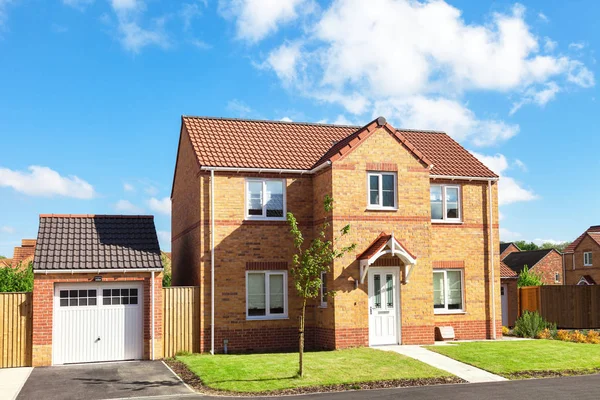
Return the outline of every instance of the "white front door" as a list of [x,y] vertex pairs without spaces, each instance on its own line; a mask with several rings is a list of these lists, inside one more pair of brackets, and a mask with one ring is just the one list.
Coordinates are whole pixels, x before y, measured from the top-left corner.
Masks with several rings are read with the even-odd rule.
[[504,326],[508,326],[508,285],[502,283],[501,288],[501,298],[502,320],[502,325]]
[[369,345],[382,345],[399,344],[399,317],[398,268],[375,268],[371,267],[368,274],[369,296]]
[[53,334],[53,364],[80,363],[139,359],[143,358],[143,301],[142,284],[138,282],[106,283],[97,283],[83,284],[56,284],[54,299]]

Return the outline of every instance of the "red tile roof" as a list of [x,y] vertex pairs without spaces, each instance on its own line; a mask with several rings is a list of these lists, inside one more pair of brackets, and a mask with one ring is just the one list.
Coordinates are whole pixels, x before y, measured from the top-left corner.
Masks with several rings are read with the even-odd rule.
[[7,259],[0,259],[0,268],[5,267],[11,267],[12,265],[12,261],[14,260],[10,259],[6,258]]
[[591,226],[582,234],[574,241],[568,246],[565,248],[564,253],[572,253],[583,239],[590,233],[590,237],[594,240],[600,245],[600,244],[597,239],[593,238],[596,236],[595,233],[600,233],[600,225],[595,225],[597,226]]
[[[357,256],[357,259],[363,260],[368,259],[379,252],[389,241],[392,237],[392,235],[388,235],[382,231],[377,238],[373,241],[371,245],[368,246],[366,250],[365,250]],[[398,244],[414,259],[417,258],[401,243],[395,239]]]
[[501,260],[500,265],[501,278],[517,278],[518,274],[504,263]]
[[433,165],[430,174],[437,175],[473,177],[498,177],[470,153],[447,135],[441,132],[397,130],[380,117],[362,127],[354,126],[288,122],[182,116],[182,126],[187,130],[200,166],[243,168],[260,168],[310,170],[328,160],[334,162],[358,146],[375,128],[383,126],[401,143],[427,166]]

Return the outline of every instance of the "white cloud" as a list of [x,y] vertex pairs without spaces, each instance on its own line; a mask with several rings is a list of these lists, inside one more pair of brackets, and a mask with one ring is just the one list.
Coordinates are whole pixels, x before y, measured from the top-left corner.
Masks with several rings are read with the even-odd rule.
[[558,244],[565,242],[564,240],[547,239],[537,238],[533,240],[534,243],[538,245],[541,245],[545,243]]
[[521,233],[511,231],[508,229],[504,228],[500,228],[499,230],[500,238],[501,241],[508,242],[520,240],[522,237]]
[[148,185],[144,188],[144,192],[148,195],[151,196],[155,196],[157,195],[159,191],[158,188],[152,185]]
[[540,12],[538,14],[538,18],[544,22],[549,22],[549,19],[544,13]]
[[245,117],[252,113],[252,109],[246,104],[242,101],[235,99],[232,100],[227,103],[227,110],[235,114],[236,116],[241,117]]
[[[557,44],[549,38],[540,38],[534,34],[525,20],[525,7],[516,4],[508,13],[493,12],[485,24],[466,23],[460,10],[442,1],[381,0],[376,2],[357,0],[336,0],[321,13],[308,20],[304,35],[289,39],[274,48],[257,67],[272,69],[284,86],[297,93],[320,101],[342,105],[351,114],[362,115],[369,111],[387,109],[385,116],[416,128],[432,128],[446,131],[458,140],[466,140],[477,146],[494,145],[517,134],[520,126],[505,122],[496,116],[476,115],[461,98],[469,91],[487,91],[507,95],[513,92],[522,96],[525,92],[530,98],[528,102],[541,105],[553,99],[563,86],[569,84],[587,87],[595,85],[593,73],[579,61],[562,55],[547,55]],[[547,52],[541,55],[541,48]]]
[[135,192],[136,189],[135,188],[132,184],[126,183],[124,183],[123,186],[123,190],[126,192]]
[[586,46],[586,44],[582,42],[573,42],[568,45],[569,49],[575,50],[579,51],[584,49]]
[[96,194],[92,185],[76,176],[72,175],[67,177],[62,176],[57,172],[47,167],[33,165],[28,167],[28,171],[19,171],[6,168],[0,168],[0,187],[10,187],[19,192],[33,196],[43,196],[47,197],[60,196],[82,199],[92,199]]
[[117,17],[117,27],[119,39],[123,47],[127,50],[133,53],[139,53],[143,48],[151,45],[155,45],[164,48],[168,47],[170,43],[164,29],[165,18],[155,18],[152,29],[141,27],[141,15],[146,8],[145,2],[138,0],[111,0],[111,5]]
[[0,231],[4,233],[10,234],[14,234],[16,231],[17,230],[13,227],[11,226],[2,226],[1,228],[0,226]]
[[520,169],[525,172],[527,171],[527,167],[525,163],[519,159],[515,159],[514,164]]
[[157,230],[157,236],[159,240],[160,244],[161,250],[165,251],[171,248],[171,232],[169,231],[163,231],[159,230],[158,232]]
[[152,198],[148,201],[149,208],[153,211],[158,213],[170,215],[171,213],[171,202],[170,198],[166,197],[162,199]]
[[139,214],[143,213],[143,209],[140,207],[136,206],[129,201],[128,200],[120,199],[114,206],[117,211],[126,213],[131,214]]
[[546,84],[543,89],[537,90],[530,88],[526,90],[521,99],[513,104],[509,114],[512,115],[517,111],[524,105],[529,104],[536,104],[541,107],[545,106],[548,102],[555,98],[557,94],[561,91],[560,87],[554,82],[551,81]]
[[[189,30],[194,19],[202,15],[202,10],[198,3],[184,3],[181,7],[179,14],[183,22],[183,26],[184,30]],[[203,4],[206,6],[206,3]]]
[[532,190],[524,188],[514,179],[503,174],[509,167],[509,163],[504,155],[500,154],[496,154],[492,156],[480,154],[481,153],[471,152],[473,155],[494,172],[500,176],[498,197],[500,206],[518,202],[531,201],[537,199],[538,197]]
[[211,47],[213,46],[208,43],[199,39],[192,39],[190,42],[192,45],[198,49],[203,50],[207,50],[213,48]]
[[7,18],[7,13],[6,9],[7,9],[9,4],[10,4],[14,1],[12,0],[0,0],[0,30],[2,30],[6,22]]
[[285,122],[292,122],[294,121],[290,118],[286,116],[284,116],[284,117],[280,119],[280,121]]
[[307,0],[219,0],[219,10],[221,14],[227,18],[234,18],[236,22],[237,37],[251,43],[255,43],[263,39],[270,34],[276,32],[279,28],[279,26],[293,21],[299,17],[298,11],[307,12],[312,10],[311,1]]

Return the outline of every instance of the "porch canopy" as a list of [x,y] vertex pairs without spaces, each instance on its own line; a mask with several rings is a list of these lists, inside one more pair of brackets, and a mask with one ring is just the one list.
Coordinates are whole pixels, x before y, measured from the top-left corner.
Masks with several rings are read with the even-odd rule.
[[369,267],[375,263],[379,258],[387,255],[401,259],[399,265],[402,270],[402,283],[408,283],[410,274],[416,263],[416,257],[409,252],[403,244],[396,240],[393,233],[390,235],[382,232],[375,240],[365,251],[357,256],[360,264],[360,283],[363,284]]

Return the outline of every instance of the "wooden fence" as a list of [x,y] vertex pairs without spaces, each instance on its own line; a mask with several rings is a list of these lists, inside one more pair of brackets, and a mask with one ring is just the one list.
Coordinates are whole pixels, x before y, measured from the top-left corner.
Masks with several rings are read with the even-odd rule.
[[547,285],[547,286],[519,288],[520,308],[519,314],[526,310],[533,311],[538,311],[547,321],[556,323],[559,328],[568,329],[596,329],[600,328],[600,286],[595,285],[591,286],[584,285],[578,286],[558,286]]
[[164,357],[171,357],[179,352],[200,353],[200,291],[199,287],[171,287],[169,288],[163,288],[163,329]]
[[31,366],[32,350],[32,293],[0,293],[0,368]]

